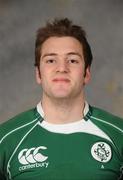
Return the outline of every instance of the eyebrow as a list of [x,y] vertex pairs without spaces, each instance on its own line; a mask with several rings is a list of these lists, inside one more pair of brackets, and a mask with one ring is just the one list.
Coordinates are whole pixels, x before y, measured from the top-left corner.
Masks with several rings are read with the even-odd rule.
[[76,52],[70,52],[66,54],[69,55],[76,55],[80,57],[81,59],[82,57],[82,55],[80,53]]
[[[76,52],[70,52],[66,54],[67,56],[72,55],[76,55],[80,57],[81,59],[82,57],[82,55],[80,53]],[[49,56],[57,56],[59,54],[55,53],[47,53],[43,55],[42,58]]]
[[54,53],[47,53],[43,55],[42,58],[49,56],[56,56],[58,54]]

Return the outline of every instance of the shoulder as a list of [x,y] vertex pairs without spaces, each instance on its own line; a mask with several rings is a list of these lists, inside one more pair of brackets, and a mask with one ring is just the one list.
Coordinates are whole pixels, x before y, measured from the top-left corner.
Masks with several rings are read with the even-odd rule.
[[18,115],[17,115],[14,117],[5,122],[0,125],[0,142],[2,138],[7,136],[7,135],[12,133],[13,132],[18,130],[31,124],[32,124],[38,120],[39,115],[36,110],[36,108],[32,108],[34,109],[31,109],[27,111],[23,112]]
[[91,107],[91,111],[92,115],[91,117],[93,120],[93,121],[104,124],[110,127],[115,128],[118,130],[120,130],[123,134],[123,119],[117,116],[106,111],[96,107]]
[[108,112],[104,110],[94,107],[90,107],[91,111],[90,121],[91,120],[104,134],[109,137],[107,138],[110,139],[110,143],[111,141],[114,148],[115,146],[115,149],[120,156],[119,157],[120,159],[123,158],[123,119]]

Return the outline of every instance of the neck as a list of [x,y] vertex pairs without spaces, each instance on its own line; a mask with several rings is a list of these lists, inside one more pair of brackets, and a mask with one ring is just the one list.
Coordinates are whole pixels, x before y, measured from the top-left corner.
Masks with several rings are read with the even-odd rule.
[[43,96],[42,99],[42,105],[44,113],[45,114],[44,119],[48,122],[52,123],[57,124],[69,123],[77,121],[83,118],[84,103],[85,101],[83,96],[73,99],[55,99],[51,100],[50,98]]

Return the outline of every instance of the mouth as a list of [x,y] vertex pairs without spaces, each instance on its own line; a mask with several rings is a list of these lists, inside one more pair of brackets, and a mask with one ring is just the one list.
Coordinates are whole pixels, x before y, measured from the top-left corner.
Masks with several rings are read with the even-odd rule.
[[59,82],[63,82],[68,83],[71,81],[69,79],[65,78],[56,78],[52,80],[54,81],[52,82],[57,82],[55,83]]

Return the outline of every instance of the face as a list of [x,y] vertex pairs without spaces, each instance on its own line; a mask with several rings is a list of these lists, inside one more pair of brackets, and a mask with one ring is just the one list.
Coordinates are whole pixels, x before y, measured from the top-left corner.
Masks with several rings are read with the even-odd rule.
[[36,68],[36,77],[38,84],[41,84],[43,91],[43,97],[48,96],[48,97],[57,99],[60,98],[74,98],[83,95],[83,89],[85,84],[87,84],[90,78],[90,70],[91,69],[87,68],[85,73],[85,66],[82,47],[79,41],[76,39],[72,37],[51,37],[45,41],[42,46],[41,50],[40,65],[40,69]]

